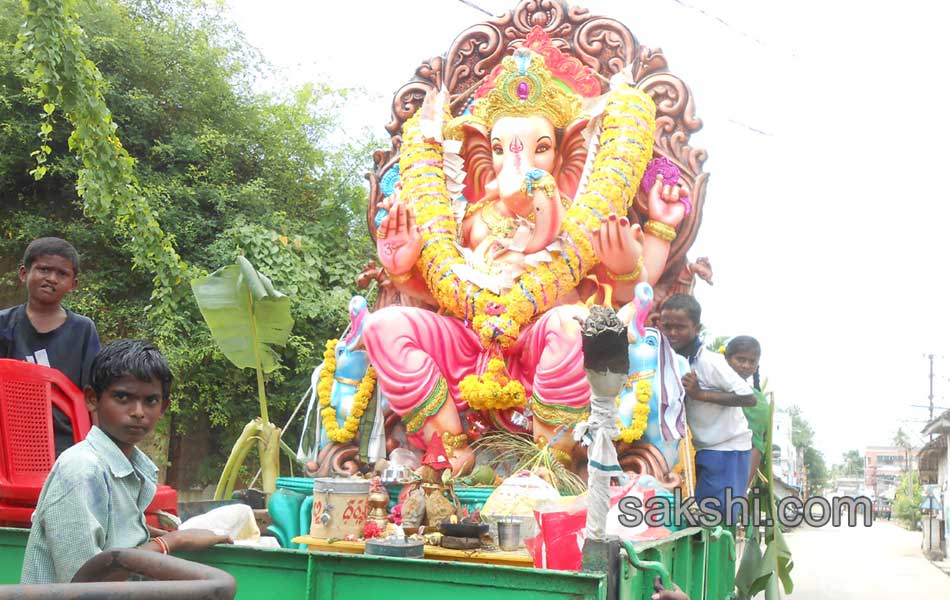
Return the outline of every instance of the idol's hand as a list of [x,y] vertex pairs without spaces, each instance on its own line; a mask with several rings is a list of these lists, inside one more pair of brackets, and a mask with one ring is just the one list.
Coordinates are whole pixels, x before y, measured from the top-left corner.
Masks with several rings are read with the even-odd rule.
[[675,183],[671,185],[664,183],[662,174],[657,174],[654,184],[650,191],[648,199],[648,214],[650,219],[661,222],[674,228],[678,227],[684,218],[689,200],[689,195],[687,189]]
[[594,252],[599,260],[611,274],[625,276],[633,274],[637,271],[642,253],[642,246],[643,234],[638,224],[631,225],[627,217],[619,217],[613,213],[603,220],[600,229],[593,232],[592,241]]
[[413,267],[420,255],[422,246],[422,237],[411,209],[400,200],[396,200],[392,205],[387,215],[383,218],[377,231],[377,251],[381,264],[391,276],[399,276],[408,273]]

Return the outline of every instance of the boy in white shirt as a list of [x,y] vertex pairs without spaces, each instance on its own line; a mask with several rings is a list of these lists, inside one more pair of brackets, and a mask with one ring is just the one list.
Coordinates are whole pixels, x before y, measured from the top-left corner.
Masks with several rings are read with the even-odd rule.
[[[730,488],[733,499],[745,496],[750,463],[752,434],[741,407],[755,406],[756,399],[752,389],[728,364],[721,354],[704,350],[700,336],[701,306],[692,296],[677,294],[667,299],[661,308],[659,324],[675,351],[689,360],[692,371],[683,376],[683,383],[687,396],[686,405],[687,417],[696,451],[696,481],[695,498],[698,504],[707,498],[718,498],[720,512],[725,513],[725,491]],[[731,518],[735,520],[738,507],[734,505]]]

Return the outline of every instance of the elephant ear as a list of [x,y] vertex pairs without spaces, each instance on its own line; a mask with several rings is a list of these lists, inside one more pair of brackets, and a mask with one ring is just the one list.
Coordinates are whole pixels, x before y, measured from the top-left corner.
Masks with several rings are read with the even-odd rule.
[[462,128],[465,133],[461,149],[461,155],[465,162],[466,175],[463,193],[469,202],[476,202],[485,196],[487,183],[494,177],[491,148],[487,130],[483,126],[473,123],[466,123]]
[[588,123],[588,119],[578,119],[569,124],[563,131],[561,144],[559,149],[560,167],[557,177],[558,188],[561,193],[573,199],[576,193],[583,171],[587,156],[587,146],[583,133]]

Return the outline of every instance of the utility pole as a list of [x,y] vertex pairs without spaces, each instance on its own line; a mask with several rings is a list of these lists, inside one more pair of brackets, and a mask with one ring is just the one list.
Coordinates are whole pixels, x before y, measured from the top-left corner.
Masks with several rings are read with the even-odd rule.
[[910,460],[909,450],[908,446],[904,446],[907,471],[908,483],[908,496],[913,506],[913,483],[914,475],[911,469]]
[[934,405],[933,401],[934,397],[933,392],[933,380],[934,376],[933,369],[934,354],[929,354],[928,356],[930,368],[929,371],[929,397],[928,395],[929,403],[929,422],[933,421],[934,415]]

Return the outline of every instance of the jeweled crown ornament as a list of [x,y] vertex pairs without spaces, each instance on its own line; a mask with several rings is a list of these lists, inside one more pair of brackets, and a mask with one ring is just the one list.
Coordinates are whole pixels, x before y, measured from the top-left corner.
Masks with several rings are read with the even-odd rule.
[[554,79],[542,56],[532,50],[521,48],[502,61],[502,69],[496,75],[489,91],[475,102],[473,118],[490,128],[501,118],[506,116],[521,117],[536,115],[545,116],[556,128],[564,128],[581,114],[581,106],[579,96]]

